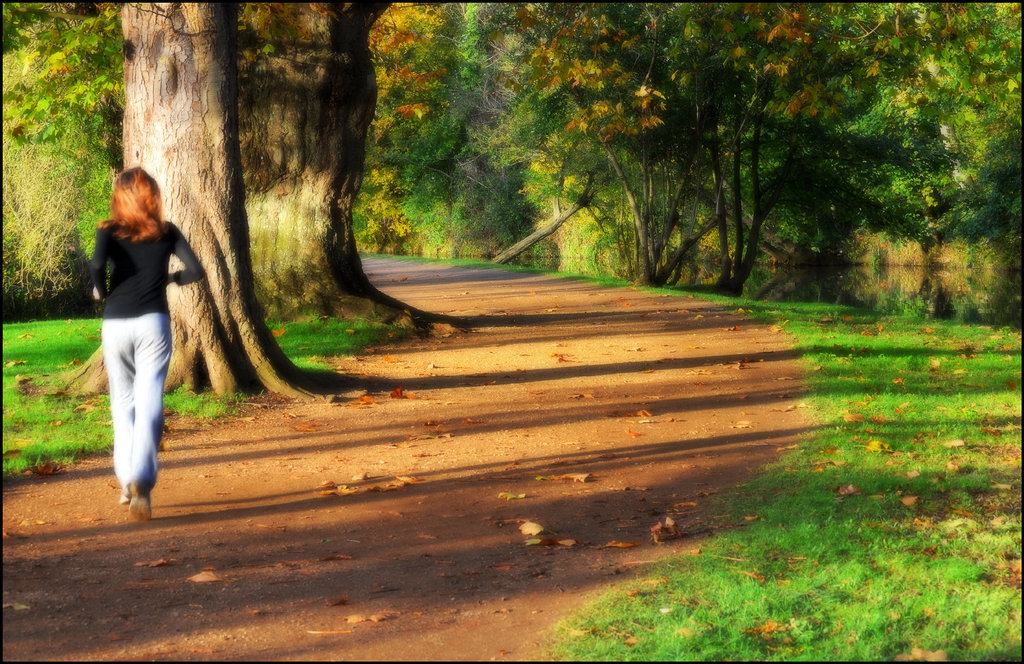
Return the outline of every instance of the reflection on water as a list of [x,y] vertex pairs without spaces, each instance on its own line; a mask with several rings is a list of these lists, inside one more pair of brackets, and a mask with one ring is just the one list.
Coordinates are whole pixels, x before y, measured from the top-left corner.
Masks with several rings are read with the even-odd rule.
[[927,318],[954,319],[962,322],[1021,328],[1021,273],[988,270],[968,271],[938,270],[918,266],[884,267],[855,266],[840,268],[813,268],[785,271],[763,267],[752,274],[744,290],[744,295],[758,300],[823,302],[871,308],[886,314],[907,314]]

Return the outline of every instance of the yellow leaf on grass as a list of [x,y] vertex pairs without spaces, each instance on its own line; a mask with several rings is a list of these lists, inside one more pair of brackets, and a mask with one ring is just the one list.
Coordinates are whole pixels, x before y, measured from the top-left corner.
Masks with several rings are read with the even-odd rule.
[[891,448],[888,444],[883,442],[876,439],[871,439],[867,444],[865,449],[868,451],[875,451],[892,452]]

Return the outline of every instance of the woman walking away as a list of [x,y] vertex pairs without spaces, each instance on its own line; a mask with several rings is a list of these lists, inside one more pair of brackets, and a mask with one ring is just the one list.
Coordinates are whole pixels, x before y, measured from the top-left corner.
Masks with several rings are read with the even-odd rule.
[[[141,168],[132,168],[121,173],[115,182],[111,205],[111,218],[98,224],[94,255],[89,265],[96,299],[105,299],[101,337],[104,360],[109,382],[114,438],[114,469],[122,488],[121,503],[129,503],[129,515],[138,521],[151,518],[150,494],[157,479],[157,452],[163,432],[163,392],[172,346],[166,287],[170,282],[182,286],[203,278],[206,274],[181,232],[163,219],[159,187],[154,179]],[[172,253],[184,263],[185,270],[169,274],[169,258]],[[112,267],[108,289],[106,269],[108,260]]]

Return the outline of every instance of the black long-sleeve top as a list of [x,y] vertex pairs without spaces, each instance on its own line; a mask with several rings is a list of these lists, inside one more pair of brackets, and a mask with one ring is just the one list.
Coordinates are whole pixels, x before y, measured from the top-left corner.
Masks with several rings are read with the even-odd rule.
[[[166,290],[169,280],[180,285],[192,283],[205,277],[205,272],[182,233],[172,223],[166,223],[167,232],[161,239],[145,242],[134,242],[116,237],[112,229],[97,229],[94,254],[89,264],[91,278],[101,297],[106,299],[103,318],[131,318],[150,313],[169,313]],[[176,255],[183,262],[185,269],[168,275],[170,254]],[[106,268],[108,259],[112,266],[109,287],[107,287]]]

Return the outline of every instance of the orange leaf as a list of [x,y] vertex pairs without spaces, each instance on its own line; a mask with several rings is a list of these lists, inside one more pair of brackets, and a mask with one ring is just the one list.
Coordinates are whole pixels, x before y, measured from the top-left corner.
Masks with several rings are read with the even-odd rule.
[[225,582],[228,580],[210,571],[204,571],[188,578],[187,581],[198,583],[221,582]]
[[736,573],[748,576],[757,580],[761,583],[765,582],[764,581],[764,576],[752,572],[740,570],[734,570]]
[[286,328],[282,328],[278,330],[272,330],[272,332],[273,336],[278,337],[283,336],[286,332]]
[[640,545],[636,542],[625,542],[614,540],[603,546],[606,548],[630,548],[635,547]]

